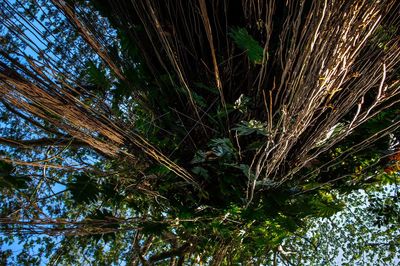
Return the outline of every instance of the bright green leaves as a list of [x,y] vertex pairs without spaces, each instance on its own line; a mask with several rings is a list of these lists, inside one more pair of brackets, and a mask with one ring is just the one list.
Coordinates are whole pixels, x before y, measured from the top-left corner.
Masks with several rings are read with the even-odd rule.
[[[314,217],[329,217],[335,214],[340,211],[342,211],[345,206],[343,202],[337,199],[335,194],[327,191],[329,190],[324,190],[324,188],[330,188],[325,187],[315,191],[293,196],[285,202],[286,207],[281,208],[288,213],[299,218]],[[309,185],[315,185],[314,183]]]
[[235,127],[231,129],[234,130],[235,130],[239,136],[249,135],[254,133],[266,136],[268,135],[266,125],[267,124],[257,120],[251,120],[249,121],[243,121],[236,125],[238,126]]
[[320,191],[319,196],[312,199],[310,203],[312,207],[315,212],[316,216],[323,217],[329,217],[340,211],[345,207],[344,203],[339,201],[335,199],[334,195],[330,193],[322,191]]
[[231,30],[230,35],[233,40],[238,47],[246,51],[247,54],[250,61],[255,64],[259,64],[262,62],[263,58],[263,54],[264,50],[263,49],[260,45],[248,32],[245,28],[237,28]]
[[277,219],[271,220],[267,220],[261,223],[260,225],[256,226],[253,225],[254,228],[249,236],[254,239],[253,240],[259,247],[260,250],[263,246],[268,246],[274,248],[280,245],[283,239],[287,238],[291,233],[283,226],[282,222],[288,219],[284,216],[278,216]]
[[[289,216],[279,212],[274,214],[270,213],[260,212],[260,209],[248,209],[235,205],[230,205],[226,210],[223,216],[221,216],[219,220],[215,219],[211,224],[214,232],[223,238],[228,239],[232,238],[245,246],[250,249],[251,254],[261,252],[267,248],[275,249],[282,243],[283,239],[288,237],[299,228],[296,220]],[[256,212],[254,219],[250,218],[250,212]]]

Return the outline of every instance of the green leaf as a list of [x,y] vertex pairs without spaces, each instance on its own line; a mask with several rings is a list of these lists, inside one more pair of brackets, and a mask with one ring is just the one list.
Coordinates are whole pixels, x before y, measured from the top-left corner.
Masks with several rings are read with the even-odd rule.
[[72,198],[77,204],[88,203],[94,202],[98,197],[100,193],[100,191],[97,185],[87,174],[83,173],[80,174],[76,175],[75,176],[75,181],[71,183],[67,186],[72,195]]
[[209,176],[208,171],[202,167],[197,166],[193,168],[192,171],[194,173],[197,175],[202,176],[200,177],[208,178]]
[[239,136],[249,135],[255,133],[266,136],[268,135],[268,133],[266,129],[266,124],[261,122],[257,120],[252,120],[248,121],[242,121],[235,127],[231,129],[234,130],[235,130]]
[[207,106],[206,100],[201,96],[193,91],[191,91],[192,96],[195,103],[199,106],[203,108]]
[[248,97],[243,94],[241,94],[239,98],[235,101],[233,108],[240,111],[240,112],[245,113],[247,112],[247,109],[251,101],[249,97]]
[[90,61],[87,66],[86,72],[88,77],[88,82],[94,85],[96,85],[102,88],[109,88],[110,86],[110,82],[106,74],[106,70],[102,69],[94,63],[91,61]]
[[345,206],[344,203],[340,202],[333,201],[331,202],[324,199],[314,198],[311,202],[313,208],[316,214],[320,217],[329,217],[342,210],[343,210],[344,206]]
[[206,160],[206,153],[204,151],[200,150],[196,152],[193,159],[191,160],[191,164],[195,164],[205,162]]
[[235,153],[235,149],[229,138],[215,138],[217,139],[212,139],[208,146],[211,148],[213,153],[218,157],[224,157],[231,158]]
[[246,51],[247,55],[248,55],[249,59],[252,63],[259,64],[262,62],[263,56],[263,49],[257,41],[249,34],[245,28],[239,28],[231,30],[230,35],[238,47]]
[[250,169],[249,165],[245,164],[241,164],[238,166],[235,167],[241,170],[242,170],[243,174],[249,179],[252,179],[253,177],[253,176]]

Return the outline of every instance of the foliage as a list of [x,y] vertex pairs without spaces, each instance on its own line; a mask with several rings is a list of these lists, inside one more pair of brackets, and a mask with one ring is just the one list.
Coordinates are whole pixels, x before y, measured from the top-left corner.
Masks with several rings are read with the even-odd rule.
[[[384,191],[389,188],[397,190],[399,163],[398,141],[400,122],[398,19],[393,15],[399,7],[395,1],[357,1],[353,3],[298,1],[277,2],[193,1],[43,1],[6,1],[0,12],[4,20],[0,24],[0,122],[2,126],[0,135],[1,243],[3,250],[17,243],[24,247],[20,254],[1,251],[1,262],[23,265],[120,265],[171,265],[196,264],[227,265],[326,264],[342,256],[345,263],[367,261],[358,254],[370,255],[369,263],[374,263],[374,251],[381,253],[380,261],[393,261],[398,251],[398,193]],[[360,190],[367,194],[368,204],[356,195]],[[369,245],[361,246],[364,238],[370,239]],[[346,257],[338,251],[345,244]],[[361,220],[366,223],[360,226],[352,224]],[[346,241],[351,236],[355,244]]]
[[313,219],[308,225],[306,235],[295,235],[283,241],[288,244],[287,249],[292,252],[288,257],[290,262],[295,263],[307,264],[342,265],[352,265],[356,264],[367,265],[378,265],[376,264],[389,265],[395,264],[398,257],[398,242],[399,238],[398,221],[392,221],[385,227],[374,226],[375,220],[377,216],[373,212],[376,205],[376,199],[379,198],[378,202],[392,199],[396,194],[397,187],[391,186],[378,191],[373,191],[357,190],[341,198],[349,205],[344,210],[329,218],[319,219]]
[[248,32],[245,28],[236,28],[238,29],[233,29],[230,34],[235,43],[237,44],[239,48],[245,50],[251,62],[256,64],[260,64],[263,58],[263,49],[260,45]]

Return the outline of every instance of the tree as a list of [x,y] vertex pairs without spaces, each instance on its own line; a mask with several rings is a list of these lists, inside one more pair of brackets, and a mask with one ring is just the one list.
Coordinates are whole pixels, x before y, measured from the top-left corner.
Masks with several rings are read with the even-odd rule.
[[[292,263],[310,264],[321,265],[319,264],[348,265],[360,264],[365,265],[389,265],[394,264],[398,255],[397,248],[399,244],[398,216],[398,190],[394,187],[386,187],[384,193],[370,190],[361,190],[355,191],[346,196],[345,200],[349,207],[331,217],[322,219],[316,219],[310,223],[306,235],[294,235],[286,241],[286,248],[294,252],[288,256]],[[394,207],[391,215],[377,215],[373,212],[387,211],[389,205]],[[383,203],[388,204],[385,208],[377,207]],[[395,220],[384,222],[387,218]],[[393,205],[389,204],[395,201],[397,203]],[[387,198],[382,196],[387,194]]]
[[[0,167],[2,195],[2,230],[8,238],[38,235],[26,242],[27,248],[35,249],[37,239],[43,239],[45,249],[37,250],[55,264],[109,264],[124,261],[134,265],[207,263],[215,264],[290,262],[283,244],[291,237],[304,233],[310,222],[317,217],[330,217],[344,208],[342,197],[353,190],[379,187],[397,182],[397,152],[399,85],[399,61],[398,2],[390,0],[377,2],[363,1],[340,2],[290,1],[285,2],[221,1],[106,1],[6,1],[0,12],[4,19],[1,23],[0,77],[3,130],[0,142],[4,150]],[[40,259],[24,255],[19,257],[20,263],[40,263]]]

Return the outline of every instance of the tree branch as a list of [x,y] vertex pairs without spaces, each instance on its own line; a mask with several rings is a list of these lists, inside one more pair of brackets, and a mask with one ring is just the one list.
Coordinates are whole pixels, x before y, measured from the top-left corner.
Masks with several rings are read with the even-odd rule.
[[46,146],[54,146],[63,147],[67,146],[74,147],[88,147],[90,146],[86,143],[80,140],[75,139],[59,138],[43,138],[27,140],[18,140],[10,138],[0,137],[0,144],[27,149],[31,149],[35,147]]
[[187,242],[178,248],[170,250],[170,251],[163,252],[159,254],[156,254],[150,257],[149,262],[152,263],[159,261],[175,256],[179,256],[181,257],[187,250],[190,246],[190,243]]
[[42,125],[38,122],[30,118],[24,114],[17,110],[13,108],[13,107],[3,100],[0,100],[0,101],[4,106],[7,110],[13,113],[19,117],[27,121],[36,127],[41,129],[47,132],[52,133],[59,136],[67,136],[61,133],[56,130],[51,129]]
[[[139,245],[139,238],[141,238],[141,237],[139,232],[136,232],[133,243],[133,249],[135,252],[137,256],[142,264],[142,265],[147,266],[151,265],[144,257],[142,253],[141,249]],[[133,261],[132,265],[137,262]]]

